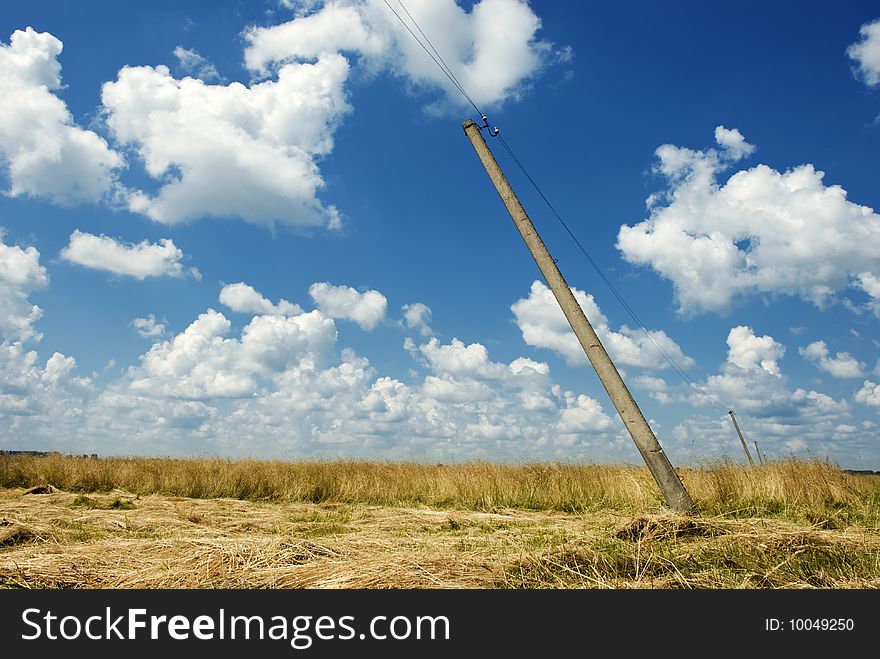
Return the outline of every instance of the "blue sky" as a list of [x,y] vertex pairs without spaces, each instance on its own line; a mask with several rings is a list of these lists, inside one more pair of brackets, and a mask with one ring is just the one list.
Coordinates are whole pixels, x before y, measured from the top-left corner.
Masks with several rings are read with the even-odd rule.
[[819,457],[849,468],[880,469],[880,187],[880,15],[874,2],[843,2],[832,10],[798,2],[740,2],[734,10],[701,3],[404,0],[120,3],[6,2],[0,24],[0,448],[131,455],[506,461],[642,462],[460,127],[478,114],[394,15],[412,17],[584,248],[588,259],[497,139],[488,143],[674,465],[746,459],[726,411],[733,408],[754,456],[754,442],[768,459]]

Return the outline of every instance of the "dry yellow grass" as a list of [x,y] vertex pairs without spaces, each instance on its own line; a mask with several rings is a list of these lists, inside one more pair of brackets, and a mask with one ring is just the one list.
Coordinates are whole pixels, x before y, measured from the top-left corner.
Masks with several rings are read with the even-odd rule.
[[[675,516],[664,508],[648,471],[634,467],[554,464],[512,467],[479,463],[447,466],[392,463],[263,463],[254,461],[45,458],[1,457],[0,471],[0,586],[10,588],[869,588],[880,588],[880,478],[848,475],[822,462],[769,464],[752,469],[725,463],[680,472],[700,511],[700,517]],[[27,493],[34,485],[54,486],[42,494]]]
[[[69,492],[108,492],[117,487],[138,495],[159,494],[197,498],[229,498],[247,500],[355,503],[404,506],[408,505],[490,510],[495,507],[576,512],[610,509],[637,511],[664,509],[662,496],[645,466],[548,463],[534,463],[514,466],[480,462],[445,465],[398,462],[337,461],[280,461],[144,458],[91,458],[54,455],[47,457],[0,455],[0,487],[33,487],[47,483]],[[783,511],[790,515],[836,516],[839,511],[858,516],[870,526],[880,520],[880,477],[849,475],[827,462],[784,460],[751,468],[728,462],[679,469],[680,477],[702,513],[729,515],[777,514]]]

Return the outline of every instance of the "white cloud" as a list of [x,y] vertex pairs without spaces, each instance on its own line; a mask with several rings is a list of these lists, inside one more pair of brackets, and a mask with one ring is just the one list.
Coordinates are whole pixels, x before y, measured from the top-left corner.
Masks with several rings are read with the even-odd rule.
[[17,446],[34,446],[30,440],[48,437],[65,442],[71,437],[88,401],[93,395],[93,385],[89,379],[75,376],[76,360],[56,351],[42,364],[37,352],[23,347],[26,341],[39,341],[42,335],[34,329],[34,324],[42,316],[42,310],[27,299],[30,293],[45,287],[49,280],[45,269],[39,262],[39,252],[33,247],[23,248],[6,244],[0,229],[0,445],[4,440],[22,442]]
[[259,379],[281,373],[296,365],[305,362],[313,368],[319,360],[324,360],[335,343],[336,331],[333,321],[316,311],[291,317],[277,316],[256,316],[243,328],[240,339],[226,338],[232,324],[221,314],[210,308],[180,334],[170,340],[155,344],[142,358],[139,366],[130,370],[131,388],[138,393],[177,399],[204,400],[227,398],[245,398],[256,394]]
[[646,374],[643,374],[633,379],[633,385],[638,388],[647,391],[649,396],[662,404],[667,404],[674,401],[668,392],[668,386],[665,380],[661,378],[657,378]]
[[827,372],[836,378],[858,378],[863,376],[865,366],[849,353],[837,351],[836,356],[832,358],[824,341],[815,341],[805,347],[799,348],[799,353],[814,364],[821,370]]
[[443,403],[472,403],[490,400],[494,393],[492,389],[484,383],[473,380],[460,381],[453,378],[444,378],[428,375],[425,379],[421,390],[427,397]]
[[[722,365],[720,373],[709,376],[700,390],[731,408],[767,423],[772,422],[783,428],[798,427],[808,422],[829,421],[836,420],[850,412],[846,401],[836,400],[820,392],[788,388],[788,379],[782,372],[777,362],[785,352],[785,347],[768,334],[757,338],[749,327],[739,326],[731,329],[728,335],[728,361]],[[695,405],[705,402],[688,390],[687,395]]]
[[[259,225],[338,229],[344,220],[336,207],[318,198],[325,183],[317,163],[332,152],[334,132],[351,109],[345,88],[352,54],[373,74],[383,69],[399,75],[412,86],[445,91],[459,108],[464,100],[380,0],[338,0],[329,2],[297,4],[293,20],[280,25],[250,28],[244,31],[246,65],[263,80],[249,83],[211,84],[222,79],[216,69],[196,51],[179,46],[173,50],[182,70],[198,77],[174,78],[167,66],[125,66],[102,89],[102,115],[110,135],[119,147],[131,150],[155,185],[137,190],[114,186],[114,202],[159,222],[171,224],[211,217],[236,217]],[[524,0],[482,0],[468,13],[452,0],[412,0],[408,10],[435,33],[435,45],[449,53],[448,59],[477,101],[491,105],[518,96],[543,67],[554,60],[552,45],[535,38],[541,22]]]
[[33,325],[42,315],[42,309],[29,301],[28,296],[31,292],[45,287],[49,280],[46,270],[39,262],[39,252],[33,247],[22,248],[14,245],[5,245],[3,231],[0,229],[0,335],[4,342],[34,340],[39,341],[42,335],[34,329]]
[[544,423],[558,435],[556,441],[562,445],[574,441],[587,441],[603,436],[615,428],[614,419],[605,414],[597,400],[585,395],[562,390],[550,380],[550,370],[548,364],[521,357],[506,365],[491,360],[486,347],[479,343],[465,344],[457,339],[442,345],[436,337],[415,349],[411,343],[409,349],[434,375],[427,375],[420,392],[430,401],[431,410],[437,411],[434,403],[442,405],[457,404],[479,419],[467,422],[464,429],[469,435],[494,440],[534,436],[537,424]]
[[593,431],[607,431],[613,427],[613,420],[604,413],[599,403],[588,396],[582,394],[576,397],[574,404],[562,410],[556,428],[563,433],[579,433]]
[[[759,442],[762,453],[771,457],[796,455],[806,458],[822,455],[839,456],[841,448],[834,444],[834,436],[852,424],[852,409],[846,399],[836,399],[824,393],[792,386],[777,362],[786,349],[771,336],[756,337],[750,327],[733,327],[728,335],[728,360],[722,364],[718,373],[710,375],[701,383],[695,383],[694,387],[663,387],[662,383],[638,380],[637,384],[652,391],[652,396],[663,403],[687,401],[695,407],[704,407],[708,400],[715,400],[726,409],[733,409],[751,452],[754,439]],[[689,451],[695,457],[713,458],[731,452],[742,459],[739,441],[727,414],[717,407],[718,411],[713,417],[700,416],[687,419],[678,424],[673,433],[676,444],[669,448]],[[853,440],[854,444],[864,443],[860,437]],[[653,396],[654,389],[662,396]]]
[[427,343],[419,346],[419,351],[426,359],[432,370],[444,375],[459,376],[481,379],[500,379],[507,374],[508,368],[502,364],[491,362],[488,355],[488,351],[482,344],[476,343],[466,345],[458,339],[454,338],[450,344],[443,346],[435,336]]
[[248,46],[245,51],[245,64],[247,68],[263,75],[268,75],[270,64],[316,58],[324,54],[342,51],[355,51],[369,55],[378,55],[388,47],[383,35],[372,30],[366,23],[365,6],[350,5],[340,2],[331,2],[314,13],[301,16],[283,24],[270,27],[254,27],[245,31],[244,36]]
[[65,205],[81,202],[98,202],[111,194],[115,180],[115,171],[124,164],[119,154],[109,148],[105,140],[92,131],[84,130],[76,125],[66,105],[56,94],[62,89],[60,64],[57,59],[62,50],[62,42],[49,33],[41,33],[30,28],[13,32],[8,46],[0,42],[0,163],[7,171],[10,183],[9,194],[13,196],[25,195],[44,198]]
[[355,322],[363,329],[368,331],[374,329],[385,317],[387,306],[387,298],[376,290],[370,290],[360,293],[353,288],[346,286],[335,286],[325,282],[316,282],[309,287],[309,294],[321,311],[329,317],[337,319],[347,319]]
[[526,375],[545,376],[549,375],[550,370],[548,365],[543,362],[537,362],[529,358],[521,357],[512,361],[508,366],[509,370],[516,375]]
[[278,0],[279,6],[294,11],[295,15],[303,15],[309,13],[316,5],[321,4],[324,0]]
[[785,346],[775,341],[772,336],[766,335],[759,337],[755,336],[752,329],[746,326],[739,326],[731,329],[727,337],[728,351],[728,362],[744,369],[760,368],[773,375],[781,375],[777,360],[783,356],[786,350]]
[[[571,48],[564,48],[556,54],[552,44],[536,37],[542,23],[524,0],[480,0],[469,13],[452,0],[408,0],[406,10],[392,3],[393,8],[415,34],[420,33],[407,14],[414,18],[460,83],[478,105],[490,107],[519,96],[531,79],[550,63],[571,61]],[[362,56],[373,70],[387,67],[412,85],[429,90],[442,90],[446,97],[441,105],[461,108],[467,101],[382,0],[338,0],[325,3],[318,9],[281,25],[246,30],[245,63],[249,69],[265,76],[271,67],[287,61],[315,58],[329,52],[344,51]]]
[[870,208],[850,202],[843,187],[823,184],[824,174],[808,163],[782,173],[763,164],[735,173],[722,186],[715,180],[720,172],[749,151],[739,137],[716,131],[716,138],[723,150],[696,151],[665,144],[657,149],[657,171],[667,179],[668,188],[649,197],[651,217],[633,226],[623,225],[619,230],[617,246],[626,260],[637,265],[648,265],[673,283],[680,313],[725,312],[735,297],[756,293],[797,295],[821,307],[833,299],[835,293],[852,286],[873,294],[872,282],[880,273],[880,217]]
[[[391,458],[471,459],[501,455],[588,456],[592,446],[621,455],[632,455],[631,442],[620,441],[621,425],[590,397],[561,389],[551,382],[548,365],[521,357],[506,365],[492,361],[483,345],[431,342],[410,350],[428,370],[420,384],[412,387],[387,376],[378,376],[367,360],[344,348],[335,354],[337,334],[333,321],[317,310],[296,316],[258,315],[237,336],[230,335],[231,325],[223,315],[209,309],[176,337],[154,344],[124,376],[93,397],[77,428],[64,427],[69,437],[84,437],[120,452],[118,437],[127,437],[132,447],[144,442],[169,455],[198,446],[232,455],[276,455],[322,456],[385,455]],[[74,366],[59,356],[50,371],[61,373]]]
[[302,313],[301,307],[284,299],[275,304],[263,296],[252,287],[244,282],[224,285],[219,295],[219,302],[232,310],[241,313],[294,316]]
[[186,49],[179,45],[173,51],[174,56],[178,59],[181,68],[186,74],[191,74],[204,81],[222,81],[222,77],[217,70],[214,64],[210,62],[193,49]]
[[230,328],[230,323],[222,314],[211,309],[202,314],[181,333],[170,340],[155,344],[141,359],[141,365],[130,370],[132,390],[159,396],[192,400],[244,396],[252,393],[256,386],[249,372],[241,372],[237,367],[240,346],[235,340],[223,338]]
[[746,142],[744,137],[738,129],[728,129],[722,125],[718,125],[715,130],[715,140],[725,151],[731,160],[736,161],[749,156],[753,154],[756,148],[755,146]]
[[[506,363],[493,361],[485,345],[457,340],[442,344],[436,337],[417,346],[410,338],[405,346],[424,373],[413,372],[413,385],[377,373],[368,360],[338,345],[335,322],[318,310],[286,317],[254,290],[242,283],[240,302],[256,314],[237,336],[225,316],[210,308],[176,336],[156,341],[120,378],[98,390],[88,379],[76,378],[76,361],[57,353],[44,362],[17,343],[2,345],[0,364],[0,437],[15,437],[36,446],[112,453],[148,451],[169,455],[203,451],[213,454],[318,457],[382,456],[391,459],[447,460],[510,457],[514,458],[638,460],[634,446],[618,419],[587,394],[564,390],[552,381],[549,365],[522,356]],[[733,332],[731,357],[745,366],[729,361],[699,388],[734,407],[747,438],[756,437],[765,453],[796,450],[793,440],[803,442],[803,451],[816,451],[852,425],[848,403],[815,391],[789,388],[784,375],[771,373],[782,350],[773,338]],[[673,434],[676,443],[666,450],[681,450],[683,442],[700,441],[700,447],[711,454],[740,448],[726,417],[720,420],[686,419]],[[677,391],[660,379],[644,375],[637,383],[659,397],[702,404],[685,386]],[[874,385],[868,382],[854,400],[872,406]],[[138,325],[149,333],[161,324],[149,315]]]
[[0,346],[0,435],[9,438],[19,436],[13,432],[28,417],[33,418],[41,431],[55,431],[61,438],[70,426],[69,422],[81,414],[84,403],[92,394],[93,385],[88,378],[79,378],[74,375],[76,364],[75,359],[56,352],[42,366],[36,351],[25,351],[20,343],[2,342]]
[[860,403],[874,407],[880,407],[880,384],[877,384],[869,380],[865,380],[862,387],[855,395],[855,400]]
[[149,314],[146,318],[139,317],[132,320],[131,325],[142,338],[152,339],[162,337],[165,333],[165,325],[158,322],[153,314]]
[[862,272],[855,277],[854,286],[861,289],[868,294],[870,300],[866,306],[880,319],[880,277],[874,275],[869,272]]
[[871,22],[863,24],[860,29],[861,40],[852,44],[847,48],[846,53],[850,58],[856,62],[858,73],[866,84],[872,87],[880,84],[880,18]]
[[[573,294],[614,362],[619,365],[632,366],[648,369],[662,369],[670,366],[657,346],[660,346],[681,368],[690,368],[694,363],[693,359],[685,355],[677,344],[662,330],[648,330],[648,336],[639,329],[632,329],[624,324],[616,331],[611,330],[607,319],[598,307],[592,296],[572,287]],[[535,280],[531,285],[529,296],[514,303],[511,308],[524,340],[528,345],[552,350],[560,354],[572,365],[584,365],[588,363],[586,355],[566,319],[550,289],[540,281]]]
[[403,312],[405,325],[409,329],[417,330],[422,336],[429,336],[434,332],[428,324],[431,319],[431,309],[426,305],[422,303],[411,304],[403,305],[402,310]]
[[[846,400],[837,400],[820,392],[789,387],[786,377],[771,374],[758,365],[745,369],[728,362],[718,374],[709,376],[701,389],[734,409],[741,429],[751,452],[754,440],[758,441],[762,453],[773,458],[779,455],[798,455],[805,458],[821,455],[838,456],[840,449],[829,444],[836,428],[849,420],[852,412]],[[679,449],[689,444],[695,453],[716,459],[719,454],[732,453],[741,458],[742,454],[738,439],[727,414],[719,413],[714,418],[700,417],[689,418],[680,424],[676,433]],[[689,392],[690,402],[697,406],[705,401]]]
[[[89,268],[111,272],[115,274],[129,276],[142,280],[148,277],[170,276],[181,277],[186,273],[181,262],[184,253],[169,239],[163,239],[157,244],[144,240],[137,244],[128,244],[103,235],[99,236],[75,230],[70,237],[68,245],[61,250],[60,257],[69,262]],[[197,278],[201,278],[196,269],[189,271]]]
[[284,224],[301,227],[339,227],[341,217],[334,207],[322,205],[316,195],[324,183],[315,160],[333,151],[333,131],[349,109],[342,86],[348,75],[348,62],[339,55],[327,55],[312,63],[290,64],[279,69],[277,79],[248,86],[235,82],[225,86],[208,84],[195,78],[174,79],[166,66],[123,67],[114,81],[103,84],[102,99],[108,128],[119,143],[133,147],[149,175],[161,185],[155,195],[139,190],[128,195],[128,209],[169,225],[205,217],[237,217],[260,225]]

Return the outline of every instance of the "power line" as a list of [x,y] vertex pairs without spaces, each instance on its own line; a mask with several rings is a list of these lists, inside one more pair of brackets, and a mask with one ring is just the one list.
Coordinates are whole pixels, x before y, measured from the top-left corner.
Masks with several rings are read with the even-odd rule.
[[416,41],[420,45],[452,83],[481,116],[482,113],[445,61],[408,11],[401,0],[397,0],[398,3],[410,19],[413,24],[429,45],[431,50],[418,38],[409,26],[403,19],[391,6],[387,0],[383,0],[386,5],[398,19],[404,27]]
[[[665,349],[658,342],[577,238],[509,145],[499,134],[498,128],[490,129],[490,135],[498,138],[504,148],[538,193],[550,210],[609,289],[676,374],[698,395],[726,414],[729,410],[697,387],[695,382]],[[481,117],[485,124],[479,128],[489,128],[487,117],[476,104],[401,0],[396,1],[428,45],[426,46],[388,1],[384,0],[386,5],[416,41]]]
[[723,412],[727,414],[727,409],[698,389],[695,382],[665,349],[658,342],[591,256],[587,250],[577,238],[521,162],[506,142],[503,137],[499,137],[499,141],[538,193],[548,207],[606,285],[646,336],[661,354],[670,366],[685,382],[695,393],[707,399],[710,403]]

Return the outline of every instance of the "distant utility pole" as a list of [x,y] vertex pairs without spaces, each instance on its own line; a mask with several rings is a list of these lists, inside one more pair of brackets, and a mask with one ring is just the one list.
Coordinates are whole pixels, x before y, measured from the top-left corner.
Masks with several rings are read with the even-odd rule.
[[563,312],[659,487],[666,502],[675,511],[691,515],[698,515],[693,502],[626,386],[544,244],[497,163],[481,133],[480,126],[468,119],[462,126],[476,152]]
[[759,448],[756,441],[753,441],[759,460],[759,461],[762,466],[765,462],[764,456],[759,449]]
[[751,456],[746,443],[744,439],[741,431],[735,418],[733,410],[729,410],[728,413],[733,423],[735,429],[737,433],[747,457],[750,464],[754,468],[755,464]]

